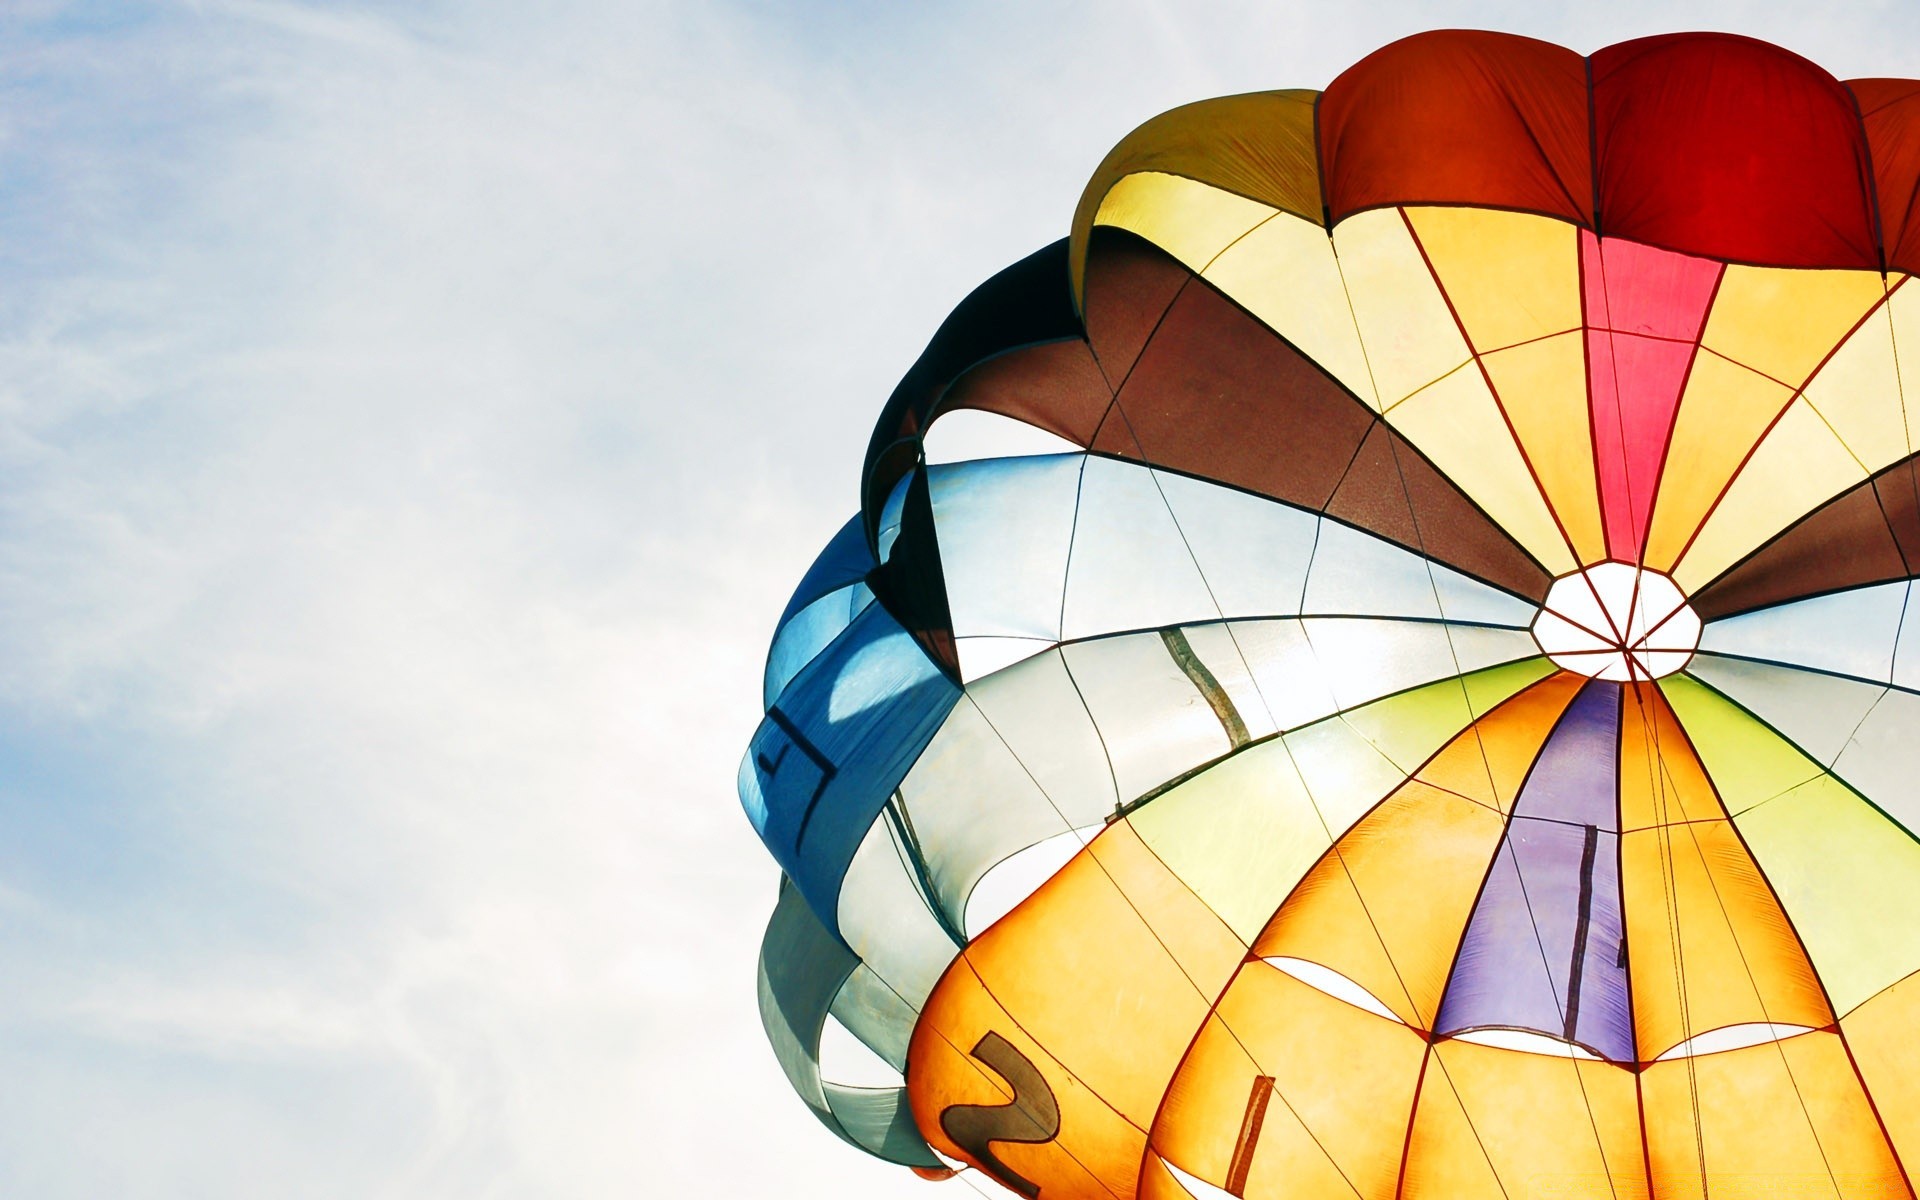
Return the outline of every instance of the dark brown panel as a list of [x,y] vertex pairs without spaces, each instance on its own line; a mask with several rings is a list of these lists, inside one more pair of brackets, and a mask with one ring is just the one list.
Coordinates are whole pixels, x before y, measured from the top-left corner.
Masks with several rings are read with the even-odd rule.
[[938,413],[960,408],[984,410],[1022,420],[1082,446],[1089,445],[1112,400],[1105,379],[1086,342],[1076,339],[1020,349],[977,365],[956,379],[938,404]]
[[1205,282],[1195,279],[1177,298],[1139,357],[1110,417],[1092,441],[1094,451],[1165,467],[1331,514],[1510,591],[1539,599],[1550,581],[1546,572],[1423,458],[1315,364]]
[[1122,230],[1099,226],[1092,233],[1087,267],[1084,318],[1087,339],[1110,384],[1117,388],[1125,379],[1153,330],[1192,274],[1186,267],[1142,238]]
[[1692,606],[1705,621],[1818,593],[1908,577],[1909,557],[1920,562],[1920,508],[1915,501],[1913,460],[1906,461],[1840,495],[1795,524],[1691,597]]

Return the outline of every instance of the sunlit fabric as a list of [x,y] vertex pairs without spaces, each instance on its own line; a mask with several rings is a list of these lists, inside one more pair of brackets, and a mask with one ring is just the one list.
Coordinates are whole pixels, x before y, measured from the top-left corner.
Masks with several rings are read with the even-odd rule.
[[[1661,36],[1581,55],[1509,35],[1441,31],[1386,46],[1327,87],[1202,101],[1149,120],[1100,164],[1064,239],[996,275],[960,305],[884,406],[864,463],[860,513],[830,541],[780,619],[765,672],[766,713],[740,770],[741,799],[786,877],[762,951],[761,1007],[786,1074],[823,1121],[852,1143],[932,1177],[969,1169],[1027,1198],[1909,1197],[1920,1142],[1920,706],[1920,464],[1906,398],[1920,380],[1920,82],[1838,80],[1783,49],[1728,35]],[[928,462],[928,430],[958,409],[1046,431],[1068,449]]]

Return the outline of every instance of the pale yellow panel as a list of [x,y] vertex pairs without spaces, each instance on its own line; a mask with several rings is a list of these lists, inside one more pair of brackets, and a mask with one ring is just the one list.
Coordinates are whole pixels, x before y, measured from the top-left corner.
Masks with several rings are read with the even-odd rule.
[[1577,330],[1484,355],[1482,362],[1497,397],[1544,492],[1584,565],[1607,559],[1591,443],[1583,334]]
[[1582,321],[1577,226],[1537,215],[1479,208],[1446,207],[1406,209],[1421,245],[1473,348],[1480,354],[1579,327]]
[[1121,179],[1104,198],[1094,223],[1128,229],[1154,243],[1199,273],[1226,247],[1279,210],[1190,179],[1158,172],[1141,172]]
[[1380,406],[1387,408],[1459,367],[1470,358],[1468,347],[1399,210],[1386,209],[1357,214],[1341,222],[1332,237]]
[[1920,292],[1897,281],[1887,302],[1874,312],[1808,383],[1804,395],[1868,471],[1876,471],[1910,453],[1913,442],[1907,395],[1920,399],[1920,318]]
[[1790,407],[1734,481],[1673,574],[1677,582],[1688,592],[1698,589],[1755,548],[1825,500],[1866,479],[1868,474],[1818,415],[1802,400]]
[[1323,227],[1283,213],[1263,223],[1223,251],[1203,273],[1205,278],[1300,350],[1361,399],[1378,409],[1379,403],[1351,311],[1334,244]]
[[1799,388],[1856,324],[1885,295],[1882,277],[1877,271],[1813,270],[1729,265],[1722,278],[1702,337],[1702,345],[1795,388]]
[[1702,351],[1697,355],[1684,391],[1659,488],[1644,561],[1656,569],[1671,570],[1727,483],[1769,426],[1794,397],[1792,391],[1776,381],[1715,354]]
[[1883,1122],[1896,1149],[1909,1163],[1920,1163],[1920,1054],[1915,1054],[1914,1031],[1920,1024],[1920,975],[1911,975],[1842,1018],[1840,1024],[1861,1076],[1873,1097],[1879,1119]]
[[1555,576],[1575,570],[1577,565],[1568,544],[1549,509],[1482,374],[1472,363],[1390,409],[1387,420]]

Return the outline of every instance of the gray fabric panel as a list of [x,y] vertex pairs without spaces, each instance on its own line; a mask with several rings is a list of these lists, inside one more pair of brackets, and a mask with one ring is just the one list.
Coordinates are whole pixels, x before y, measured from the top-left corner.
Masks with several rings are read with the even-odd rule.
[[904,1089],[847,1088],[829,1084],[826,1089],[829,1102],[849,1141],[885,1159],[908,1166],[941,1167],[945,1165],[922,1138],[912,1116]]
[[783,876],[778,901],[763,940],[758,973],[760,1014],[769,1040],[784,1072],[799,1095],[825,1119],[828,1109],[818,1070],[818,1052],[821,1030],[834,998],[859,960],[827,930],[809,908],[798,888]]

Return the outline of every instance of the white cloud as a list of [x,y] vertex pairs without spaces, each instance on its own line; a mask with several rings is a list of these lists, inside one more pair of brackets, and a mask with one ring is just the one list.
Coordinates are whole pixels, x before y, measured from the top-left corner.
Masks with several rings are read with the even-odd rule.
[[[786,1092],[753,1016],[752,962],[776,876],[735,807],[731,771],[756,718],[763,641],[790,585],[853,506],[858,462],[877,407],[952,303],[991,272],[1063,232],[1081,181],[1110,143],[1151,113],[1206,94],[1324,81],[1385,38],[1437,21],[1430,7],[1153,6],[793,7],[582,4],[12,6],[0,106],[0,827],[0,1191],[35,1196],[925,1196],[924,1184],[842,1147]],[[1891,4],[1796,17],[1760,7],[1676,10],[1461,6],[1453,23],[1516,25],[1584,48],[1666,24],[1728,24],[1784,40],[1845,73],[1920,74],[1908,17]]]

